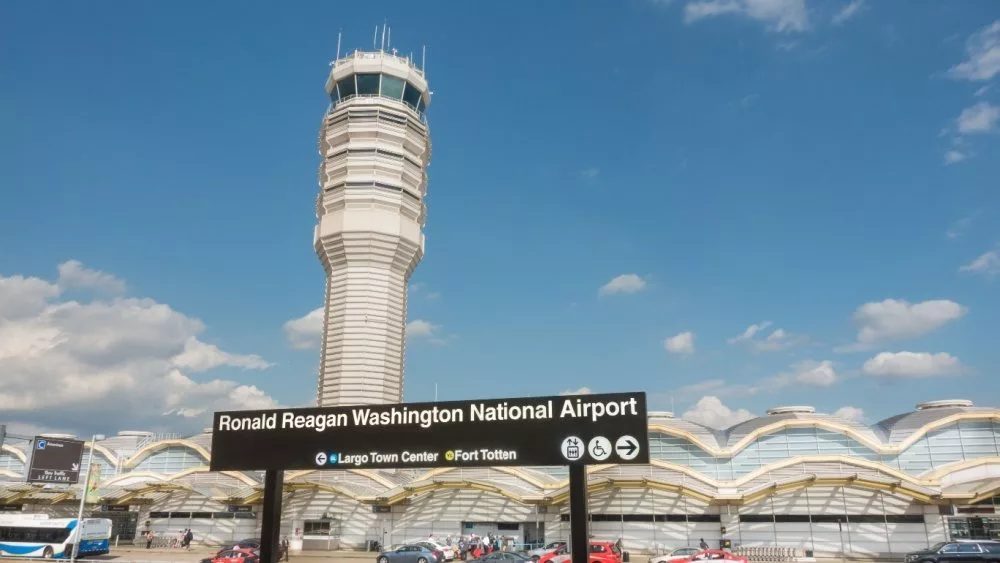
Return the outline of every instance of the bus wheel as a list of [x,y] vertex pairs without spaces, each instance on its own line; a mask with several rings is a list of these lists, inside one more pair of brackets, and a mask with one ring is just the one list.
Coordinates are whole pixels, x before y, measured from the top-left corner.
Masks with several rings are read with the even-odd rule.
[[47,559],[51,559],[54,557],[54,553],[51,547],[50,546],[46,546],[43,551],[43,555],[42,553],[43,558]]

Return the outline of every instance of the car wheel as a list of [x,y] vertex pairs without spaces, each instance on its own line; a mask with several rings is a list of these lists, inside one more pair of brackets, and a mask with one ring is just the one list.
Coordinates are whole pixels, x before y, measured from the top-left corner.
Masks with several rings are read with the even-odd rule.
[[385,556],[383,556],[378,558],[378,563],[388,563],[388,558]]
[[426,558],[422,557],[418,559],[417,558],[417,563],[428,563],[428,561]]
[[42,557],[46,559],[53,559],[54,557],[54,553],[51,547],[47,546],[46,546],[43,551]]

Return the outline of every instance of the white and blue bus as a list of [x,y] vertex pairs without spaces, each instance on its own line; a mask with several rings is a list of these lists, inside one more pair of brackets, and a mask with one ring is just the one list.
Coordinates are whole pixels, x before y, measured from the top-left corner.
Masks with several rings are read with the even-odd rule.
[[71,558],[74,543],[79,541],[80,545],[77,556],[109,554],[110,549],[111,519],[85,518],[80,526],[76,518],[49,518],[43,514],[12,514],[0,516],[0,556],[55,558]]

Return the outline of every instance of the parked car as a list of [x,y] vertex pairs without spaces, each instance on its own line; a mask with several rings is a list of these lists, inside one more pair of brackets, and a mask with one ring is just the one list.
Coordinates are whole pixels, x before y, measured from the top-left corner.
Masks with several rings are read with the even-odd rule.
[[568,544],[563,544],[563,545],[554,549],[545,552],[538,557],[537,563],[551,563],[554,558],[559,557],[563,555],[568,554]]
[[994,541],[964,541],[941,542],[927,549],[908,553],[904,556],[904,563],[947,563],[1000,562],[1000,542]]
[[735,555],[730,552],[722,550],[701,550],[691,556],[685,560],[679,560],[682,561],[696,562],[705,561],[725,561],[739,563],[749,563],[749,559],[745,557]]
[[470,560],[473,561],[495,563],[534,563],[534,560],[522,553],[497,551],[486,555],[478,559]]
[[237,542],[234,546],[239,548],[259,550],[261,545],[261,540],[252,538],[250,539],[244,539]]
[[702,550],[697,547],[682,547],[680,548],[676,548],[666,554],[651,558],[649,563],[666,563],[684,560],[686,561],[692,556]]
[[430,539],[411,542],[411,544],[424,546],[433,551],[441,552],[444,561],[452,561],[455,557],[455,552],[453,547],[449,545],[446,545],[431,539]]
[[211,563],[259,563],[259,556],[256,550],[239,548],[230,548],[219,551],[215,557],[211,559]]
[[412,544],[406,544],[395,549],[381,552],[377,557],[377,563],[442,563],[442,561],[435,552],[422,545]]
[[[589,550],[588,563],[623,563],[623,553],[614,542],[602,541],[591,541],[589,544]],[[572,558],[571,553],[565,551],[563,554],[557,555],[550,560],[551,563],[570,563]]]
[[551,551],[554,551],[567,545],[567,541],[555,541],[538,548],[528,551],[526,555],[530,558],[536,561],[543,555]]
[[258,548],[250,547],[244,547],[240,545],[244,542],[238,542],[237,544],[231,547],[226,547],[221,549],[214,555],[208,558],[202,559],[199,563],[212,563],[218,560],[224,559],[224,554],[238,550],[243,550],[251,552],[259,556],[259,541],[257,547]]

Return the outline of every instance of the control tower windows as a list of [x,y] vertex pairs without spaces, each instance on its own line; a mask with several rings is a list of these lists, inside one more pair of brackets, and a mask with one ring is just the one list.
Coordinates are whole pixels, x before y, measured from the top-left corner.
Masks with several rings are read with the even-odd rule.
[[337,87],[340,99],[346,99],[356,95],[356,90],[354,77],[353,75],[338,82]]
[[391,98],[397,100],[401,100],[403,96],[405,81],[399,78],[388,75],[383,75],[381,81],[381,96]]
[[336,87],[330,95],[333,106],[357,96],[372,97],[377,96],[402,101],[411,108],[423,116],[426,108],[421,90],[403,79],[386,74],[372,73],[361,73],[344,78],[337,83]]
[[361,96],[372,96],[380,94],[379,93],[380,74],[374,73],[356,74],[357,82],[357,94]]
[[403,101],[412,108],[416,109],[421,98],[421,92],[411,84],[407,82],[403,97]]

